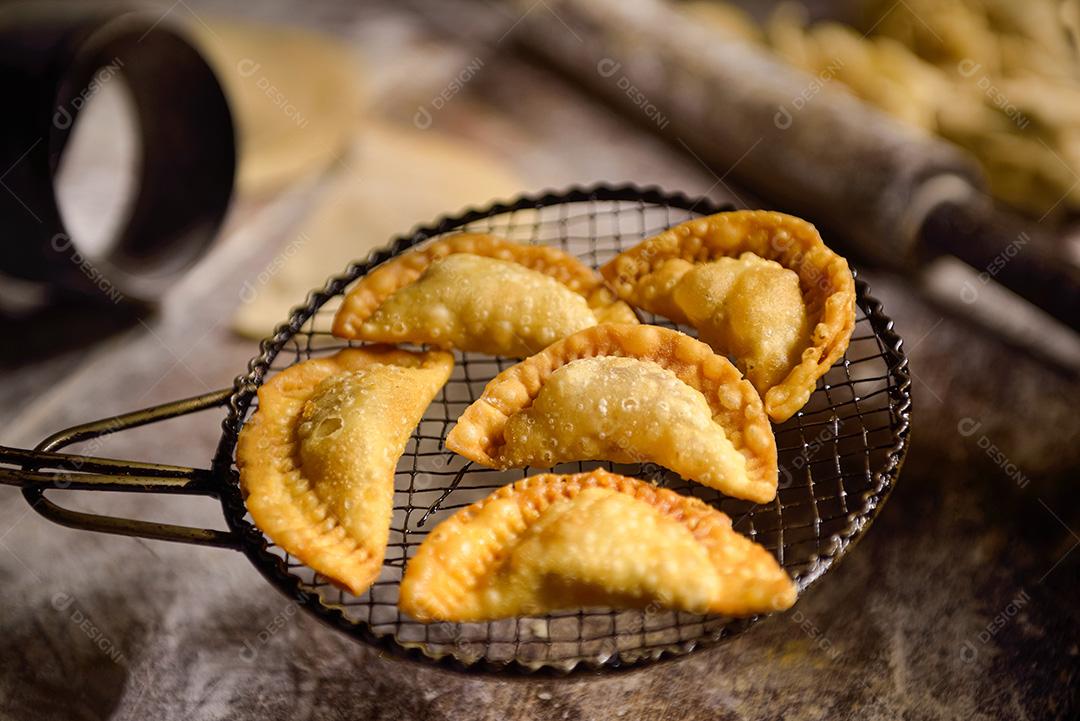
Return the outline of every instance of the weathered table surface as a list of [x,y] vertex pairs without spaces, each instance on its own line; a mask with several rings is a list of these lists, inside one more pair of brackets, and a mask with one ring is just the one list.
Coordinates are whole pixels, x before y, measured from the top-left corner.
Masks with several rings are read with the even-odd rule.
[[[900,482],[873,529],[847,559],[801,599],[795,611],[766,621],[725,646],[627,673],[519,680],[460,674],[386,659],[298,612],[237,553],[91,534],[55,526],[31,512],[14,489],[0,488],[0,717],[16,719],[525,718],[587,719],[1074,718],[1080,711],[1080,635],[1076,485],[1080,456],[1077,376],[927,300],[911,280],[863,269],[903,336],[917,382],[913,446]],[[25,365],[13,364],[21,339],[8,337],[0,442],[27,445],[56,428],[229,385],[254,351],[254,344],[234,337],[225,326],[243,281],[259,273],[298,216],[297,199],[238,209],[216,251],[173,292],[161,312],[105,343]],[[719,197],[713,173],[582,96],[564,82],[502,50],[462,95],[439,113],[437,128],[482,139],[514,162],[535,188],[601,180],[644,182]],[[378,8],[353,15],[332,3],[290,12],[366,43],[389,68],[421,43],[449,67],[412,90],[427,98],[472,53],[460,40],[434,40],[408,12]],[[218,436],[221,413],[215,411],[124,434],[91,449],[100,454],[205,466]],[[82,508],[220,528],[220,512],[212,501],[156,497],[81,496]],[[62,315],[26,334],[24,340],[69,333]],[[408,121],[417,103],[403,96],[382,110]],[[204,15],[204,4],[180,1],[170,12]],[[260,633],[281,616],[288,620],[275,633]]]

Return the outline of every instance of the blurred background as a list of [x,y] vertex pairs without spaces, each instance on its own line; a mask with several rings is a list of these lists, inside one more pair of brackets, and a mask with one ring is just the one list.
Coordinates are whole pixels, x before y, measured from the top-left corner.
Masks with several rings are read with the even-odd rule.
[[[817,224],[829,245],[847,256],[897,324],[916,380],[912,451],[891,501],[856,552],[787,614],[720,648],[630,674],[517,683],[454,675],[386,660],[296,612],[264,639],[259,635],[287,606],[237,554],[63,530],[32,514],[14,489],[0,487],[1,718],[461,717],[646,718],[1075,718],[1080,709],[1076,483],[1080,480],[1080,283],[1080,3],[1070,0],[849,0],[803,4],[592,0],[407,0],[403,2],[164,0],[139,3],[0,3],[0,63],[8,91],[0,163],[0,316],[9,327],[0,365],[0,444],[28,447],[61,427],[230,385],[288,310],[352,260],[442,215],[539,190],[597,183],[650,185],[747,207],[791,211]],[[90,453],[205,467],[221,420],[206,414],[104,441]],[[84,498],[79,507],[201,525],[221,519],[214,505],[172,498]],[[144,13],[139,33],[110,21],[133,7]],[[237,654],[258,638],[254,662]]]

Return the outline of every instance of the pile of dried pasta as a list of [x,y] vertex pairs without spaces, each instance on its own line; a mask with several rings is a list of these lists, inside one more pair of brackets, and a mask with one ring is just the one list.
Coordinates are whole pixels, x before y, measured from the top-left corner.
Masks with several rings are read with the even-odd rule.
[[945,3],[934,0],[867,0],[860,29],[836,22],[808,22],[804,7],[788,3],[778,7],[761,28],[734,7],[714,2],[693,2],[683,6],[727,35],[766,45],[785,60],[819,77],[842,84],[858,96],[907,123],[955,142],[972,153],[984,167],[994,196],[1038,218],[1080,209],[1080,0],[961,0]]

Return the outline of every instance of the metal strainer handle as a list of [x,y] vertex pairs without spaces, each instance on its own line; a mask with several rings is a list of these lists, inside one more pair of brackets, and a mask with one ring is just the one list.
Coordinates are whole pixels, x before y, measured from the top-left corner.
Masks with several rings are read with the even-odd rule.
[[31,450],[0,446],[0,464],[13,467],[0,467],[0,483],[22,487],[24,496],[33,509],[50,520],[68,527],[114,534],[221,547],[238,548],[238,540],[233,532],[114,517],[71,510],[44,498],[47,490],[87,490],[198,495],[218,498],[221,485],[221,477],[212,470],[72,454],[56,453],[59,449],[74,443],[224,405],[233,393],[232,388],[209,393],[75,426],[51,435]]

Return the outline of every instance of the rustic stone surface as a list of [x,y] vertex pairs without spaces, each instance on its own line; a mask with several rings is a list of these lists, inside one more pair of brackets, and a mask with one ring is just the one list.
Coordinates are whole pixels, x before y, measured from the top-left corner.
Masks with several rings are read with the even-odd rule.
[[[926,300],[909,280],[865,272],[905,339],[916,379],[913,445],[901,481],[870,532],[853,552],[788,614],[768,620],[726,645],[679,660],[625,673],[517,680],[455,673],[385,658],[308,617],[275,592],[239,553],[91,534],[54,525],[31,512],[14,489],[0,487],[0,717],[13,719],[544,718],[589,719],[1074,718],[1079,713],[1078,518],[1075,489],[1080,458],[1077,374],[1048,364]],[[0,443],[31,444],[56,428],[228,385],[254,352],[254,344],[233,337],[225,326],[243,280],[255,276],[273,254],[273,240],[285,238],[303,196],[237,212],[225,242],[172,294],[162,312],[71,363],[6,369],[8,383],[31,389],[5,398],[35,399],[25,408],[4,404]],[[509,157],[538,185],[629,179],[723,197],[708,170],[581,97],[561,81],[500,54],[471,88],[436,118],[441,129],[481,137]],[[212,411],[91,444],[88,451],[103,455],[205,466],[216,442],[221,412]],[[221,528],[220,511],[211,500],[76,494],[79,508]],[[412,20],[397,17],[356,28],[356,35],[379,34],[386,58],[399,43],[418,43]],[[325,3],[302,19],[313,24],[346,15],[336,3]],[[443,57],[472,57],[451,44],[436,47]],[[390,112],[407,119],[415,104],[403,99]],[[393,43],[381,30],[402,29]]]

